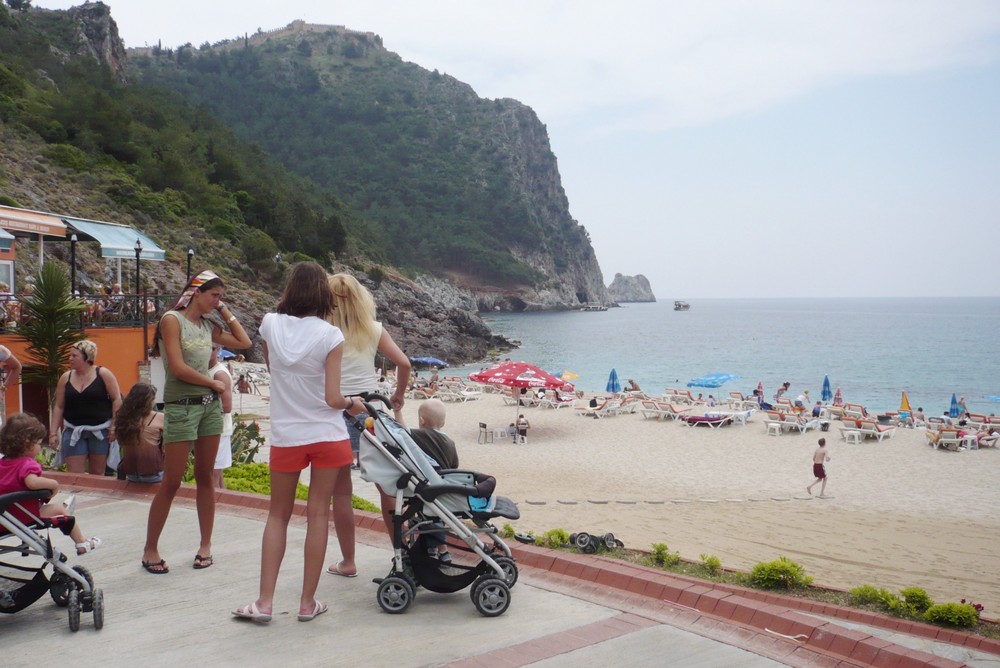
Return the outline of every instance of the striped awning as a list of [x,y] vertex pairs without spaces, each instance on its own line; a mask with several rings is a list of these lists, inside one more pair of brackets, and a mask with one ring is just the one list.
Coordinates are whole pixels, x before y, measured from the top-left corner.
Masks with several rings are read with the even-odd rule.
[[56,215],[35,211],[5,206],[0,206],[0,227],[15,236],[42,235],[62,238],[66,237],[66,226]]
[[144,260],[163,261],[165,257],[165,251],[158,246],[153,240],[133,227],[120,224],[74,218],[63,216],[61,220],[67,225],[69,235],[75,233],[79,240],[100,242],[101,248],[101,256],[107,258],[135,258],[136,241],[140,242],[142,247],[140,258]]

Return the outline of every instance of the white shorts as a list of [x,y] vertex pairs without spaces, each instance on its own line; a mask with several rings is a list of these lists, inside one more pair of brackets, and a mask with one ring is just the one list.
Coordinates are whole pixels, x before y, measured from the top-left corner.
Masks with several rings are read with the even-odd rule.
[[232,456],[231,439],[231,435],[221,435],[219,443],[219,447],[214,467],[216,469],[223,469],[231,467],[233,463]]

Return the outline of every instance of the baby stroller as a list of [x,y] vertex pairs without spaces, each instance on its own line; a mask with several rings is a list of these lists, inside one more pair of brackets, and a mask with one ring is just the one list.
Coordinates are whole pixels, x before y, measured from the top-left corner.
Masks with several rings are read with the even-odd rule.
[[[52,493],[47,490],[17,492],[0,495],[0,613],[16,613],[28,607],[48,592],[57,605],[68,608],[70,630],[74,632],[79,629],[81,612],[93,612],[95,629],[102,629],[104,620],[103,590],[95,589],[91,573],[82,566],[68,567],[68,558],[53,546],[48,534],[48,528],[57,528],[68,536],[76,522],[74,517],[66,516],[44,519],[36,516],[32,509],[40,502],[47,501]],[[54,570],[50,579],[44,571],[48,565]]]
[[[389,614],[402,614],[413,602],[417,585],[438,593],[452,593],[471,586],[471,598],[478,612],[487,617],[500,616],[510,605],[510,591],[518,579],[518,570],[510,550],[491,523],[494,518],[519,519],[519,512],[513,501],[493,494],[496,482],[494,477],[466,470],[437,470],[432,461],[414,442],[407,429],[367,402],[370,429],[363,430],[360,445],[361,476],[396,497],[392,536],[394,555],[391,571],[386,577],[374,580],[378,585],[377,602]],[[473,565],[443,562],[429,553],[428,548],[443,541],[461,551],[475,555],[480,560]],[[369,394],[368,400],[376,399],[390,405],[384,397]]]

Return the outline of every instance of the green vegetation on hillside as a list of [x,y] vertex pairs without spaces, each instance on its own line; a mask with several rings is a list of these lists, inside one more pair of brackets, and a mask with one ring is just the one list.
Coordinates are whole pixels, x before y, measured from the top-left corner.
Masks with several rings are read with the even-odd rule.
[[512,257],[510,248],[545,248],[555,257],[574,256],[590,248],[586,233],[558,204],[561,192],[547,201],[534,201],[558,173],[542,127],[530,109],[512,101],[480,99],[468,86],[436,72],[427,71],[383,49],[377,35],[332,29],[282,35],[195,49],[190,44],[175,50],[153,49],[130,58],[130,71],[138,80],[176,90],[226,120],[238,135],[259,143],[288,167],[346,200],[366,218],[379,224],[389,261],[396,265],[467,272],[496,282],[536,284],[543,277]]
[[[241,251],[250,274],[273,266],[275,253],[292,251],[325,261],[347,249],[347,229],[364,230],[367,224],[345,204],[300,176],[294,175],[258,148],[238,138],[203,107],[193,106],[175,92],[117,81],[111,69],[79,51],[81,26],[72,12],[34,12],[13,14],[0,4],[0,130],[38,136],[49,144],[43,158],[61,167],[90,175],[91,185],[148,222],[148,227],[197,227],[229,240]],[[89,8],[89,19],[108,13],[107,7],[98,2]],[[368,250],[377,260],[380,252],[376,242]]]

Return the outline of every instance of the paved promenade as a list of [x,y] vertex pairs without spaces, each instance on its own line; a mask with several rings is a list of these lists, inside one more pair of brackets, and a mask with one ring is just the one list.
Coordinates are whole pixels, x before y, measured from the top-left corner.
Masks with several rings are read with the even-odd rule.
[[[331,612],[305,624],[296,620],[305,518],[295,516],[278,588],[274,620],[266,626],[233,619],[229,611],[256,598],[261,535],[267,499],[233,492],[221,492],[215,535],[213,568],[195,571],[191,566],[198,541],[193,499],[178,498],[160,545],[172,572],[162,576],[149,575],[139,567],[150,487],[58,473],[65,491],[77,492],[77,515],[85,533],[101,535],[108,542],[102,549],[69,562],[86,566],[106,596],[105,628],[95,631],[92,616],[84,613],[79,633],[69,632],[66,612],[47,597],[17,615],[0,615],[2,666],[71,665],[75,667],[132,664],[147,666],[465,666],[749,666],[997,666],[1000,656],[976,650],[980,642],[948,633],[949,644],[934,637],[940,630],[879,629],[879,619],[853,617],[831,606],[806,613],[786,606],[780,597],[713,587],[613,560],[517,545],[521,578],[513,590],[511,607],[501,618],[483,618],[475,609],[466,590],[445,596],[419,589],[413,605],[404,615],[388,615],[379,608],[371,578],[387,573],[392,555],[378,517],[362,512],[358,519],[358,579],[323,575],[318,596],[330,604]],[[68,538],[52,534],[60,549],[71,549]],[[337,558],[336,539],[331,535],[329,559]]]

